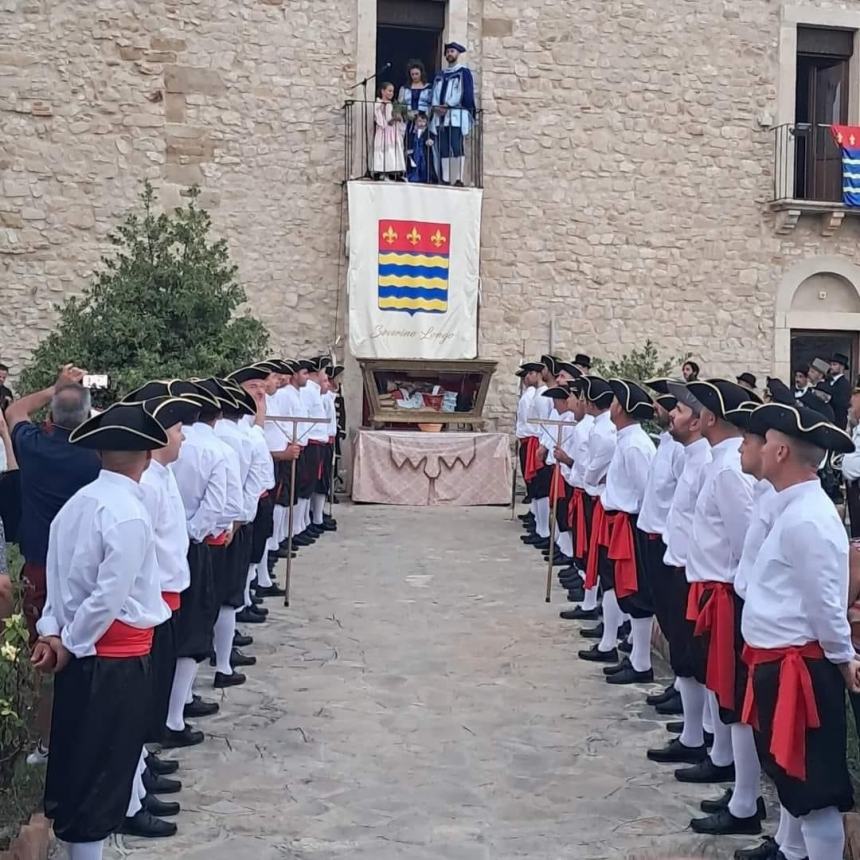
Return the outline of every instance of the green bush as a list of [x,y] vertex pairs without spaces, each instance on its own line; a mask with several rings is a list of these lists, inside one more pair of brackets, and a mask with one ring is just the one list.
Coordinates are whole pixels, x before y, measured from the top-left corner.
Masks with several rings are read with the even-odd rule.
[[643,382],[657,377],[681,378],[681,366],[690,357],[690,353],[662,360],[656,346],[649,338],[641,349],[634,349],[614,360],[595,359],[593,371],[605,378],[616,377],[638,382]]
[[226,241],[209,239],[211,220],[207,212],[196,205],[197,190],[192,192],[188,205],[169,213],[155,212],[153,188],[147,182],[140,197],[140,211],[131,211],[109,237],[114,248],[81,296],[69,298],[58,309],[60,319],[55,330],[39,344],[22,376],[22,390],[36,390],[52,384],[60,367],[69,360],[95,374],[109,374],[111,387],[96,398],[102,405],[151,379],[196,376],[221,375],[263,355],[269,337],[262,323],[250,316],[236,314],[247,295],[236,279],[237,268],[230,261]]

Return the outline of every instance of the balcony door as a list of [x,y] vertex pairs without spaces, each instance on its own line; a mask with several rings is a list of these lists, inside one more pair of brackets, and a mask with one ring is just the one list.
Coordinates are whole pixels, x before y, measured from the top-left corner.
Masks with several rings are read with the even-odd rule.
[[854,39],[853,31],[800,27],[798,31],[797,79],[795,131],[797,143],[796,158],[796,198],[823,201],[842,201],[841,152],[831,138],[830,125],[847,123],[849,99],[849,71]]

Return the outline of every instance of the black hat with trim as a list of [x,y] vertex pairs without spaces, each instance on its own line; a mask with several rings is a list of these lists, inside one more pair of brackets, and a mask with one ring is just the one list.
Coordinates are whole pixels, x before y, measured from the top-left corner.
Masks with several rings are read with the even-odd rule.
[[224,414],[229,417],[240,417],[246,415],[256,415],[256,403],[252,395],[239,385],[229,380],[225,380],[225,387],[232,396],[236,402],[236,408],[224,406]]
[[162,448],[167,444],[168,440],[165,429],[144,407],[140,402],[114,404],[104,411],[90,418],[72,431],[69,436],[69,442],[84,448],[105,451],[147,451]]
[[556,376],[558,372],[557,367],[561,360],[555,356],[546,354],[541,356],[540,361],[543,367],[547,369],[552,376]]
[[261,381],[266,379],[270,375],[272,371],[263,366],[257,365],[250,365],[236,370],[229,374],[225,380],[239,384],[250,381]]
[[830,422],[824,420],[820,413],[802,406],[790,406],[783,404],[769,403],[761,406],[752,413],[749,420],[749,431],[764,436],[768,430],[779,431],[790,437],[802,440],[822,449],[836,453],[851,453],[855,451],[854,443],[848,433],[840,429]]
[[772,402],[779,403],[786,405],[794,405],[796,400],[792,392],[780,379],[772,377],[767,377],[765,386],[764,386],[770,397]]
[[755,432],[749,429],[749,419],[753,411],[759,408],[760,404],[750,401],[743,402],[735,409],[727,411],[726,420],[735,426],[747,432]]
[[535,372],[539,372],[543,370],[544,364],[537,362],[525,362],[521,364],[519,369],[524,373]]
[[690,409],[695,415],[699,416],[704,407],[691,392],[687,383],[674,380],[668,380],[666,384],[669,394],[675,398],[677,403],[683,404]]
[[187,398],[196,403],[201,409],[220,410],[221,406],[217,398],[205,389],[196,383],[188,380],[171,380],[168,384],[168,391],[171,396]]
[[565,386],[560,385],[548,389],[542,393],[542,396],[550,398],[554,400],[565,400],[569,398],[571,393],[569,389]]
[[289,362],[294,368],[293,372],[296,372],[300,370],[305,370],[309,372],[313,372],[317,369],[313,361],[303,359],[300,359]]
[[556,374],[557,376],[564,372],[574,379],[576,379],[583,376],[583,372],[573,363],[567,362],[558,362],[556,368]]
[[588,401],[601,408],[608,408],[611,404],[615,394],[607,381],[597,376],[589,375],[582,377],[585,383],[584,395]]
[[214,397],[219,404],[218,408],[222,409],[225,405],[229,408],[236,409],[238,405],[235,398],[222,381],[214,377],[210,377],[205,379],[195,379],[191,381],[198,385]]
[[572,363],[578,365],[587,369],[591,369],[591,358],[584,354],[577,354]]
[[169,386],[171,380],[159,380],[148,382],[125,395],[120,402],[140,402],[155,398],[170,396]]
[[180,397],[165,396],[146,399],[143,403],[144,409],[157,420],[165,430],[178,423],[189,424],[196,422],[200,412],[200,406],[191,399]]
[[712,379],[704,381],[698,380],[687,383],[687,389],[700,404],[721,419],[725,419],[726,413],[737,408],[740,404],[748,401],[761,402],[760,398],[748,389],[728,380],[720,379]]
[[656,396],[653,398],[655,403],[659,404],[662,408],[668,412],[675,408],[677,404],[677,397],[669,392],[668,383],[676,381],[668,378],[655,378],[645,382],[644,385],[656,392]]
[[641,420],[648,420],[653,418],[655,413],[654,406],[651,398],[645,390],[636,382],[619,378],[612,378],[607,381],[615,397],[624,411],[632,417]]
[[339,365],[335,365],[331,367],[328,373],[329,379],[334,379],[343,373],[346,367]]
[[332,366],[333,362],[329,354],[322,354],[308,359],[308,362],[313,366],[313,371],[320,371],[328,367]]

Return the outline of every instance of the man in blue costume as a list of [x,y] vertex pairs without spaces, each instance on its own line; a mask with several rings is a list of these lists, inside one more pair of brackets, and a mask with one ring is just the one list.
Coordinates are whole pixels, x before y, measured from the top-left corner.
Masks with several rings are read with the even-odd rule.
[[431,134],[439,143],[433,148],[437,175],[443,184],[463,186],[465,171],[465,139],[471,132],[475,108],[473,76],[469,68],[460,62],[460,55],[466,51],[465,47],[455,41],[445,44],[444,52],[448,67],[438,72],[434,79],[432,89],[432,116],[430,128]]

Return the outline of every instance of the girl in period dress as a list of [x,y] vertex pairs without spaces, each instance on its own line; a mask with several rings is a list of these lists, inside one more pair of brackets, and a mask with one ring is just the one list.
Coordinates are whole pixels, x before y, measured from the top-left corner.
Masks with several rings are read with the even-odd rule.
[[394,84],[385,81],[380,87],[374,110],[375,131],[374,136],[373,171],[375,178],[402,180],[406,169],[404,143],[404,125],[402,115],[394,108]]

